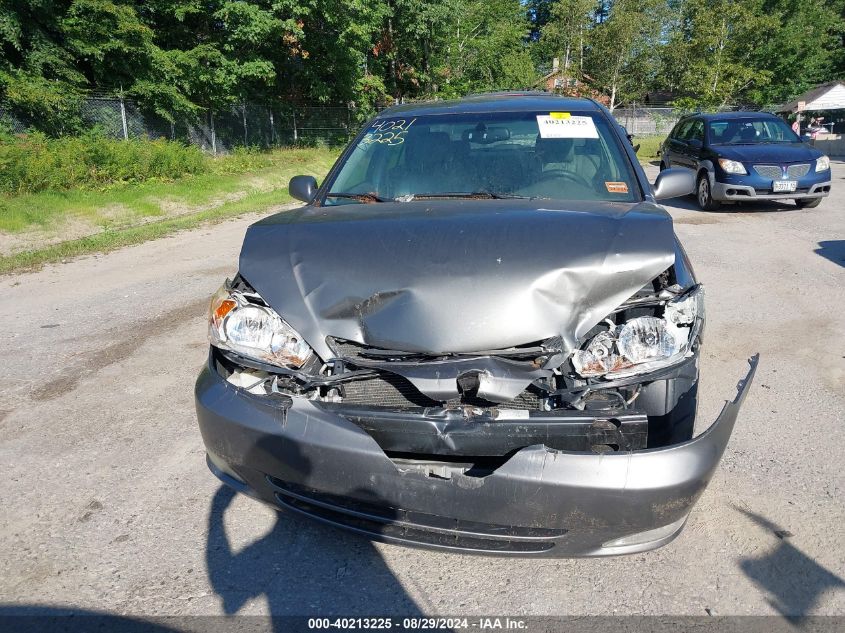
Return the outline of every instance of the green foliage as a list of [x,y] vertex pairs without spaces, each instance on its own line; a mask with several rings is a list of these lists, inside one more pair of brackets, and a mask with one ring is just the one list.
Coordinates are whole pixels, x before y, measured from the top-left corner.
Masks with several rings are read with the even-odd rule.
[[770,30],[777,29],[778,18],[763,12],[762,0],[747,0],[741,3],[730,0],[685,0],[680,28],[676,31],[670,44],[679,58],[683,60],[680,83],[685,91],[693,95],[697,105],[703,108],[721,107],[730,104],[751,89],[764,86],[771,81],[772,72],[754,64],[755,52]]
[[780,103],[790,100],[811,88],[836,76],[837,67],[841,73],[845,66],[845,0],[765,0],[761,9],[776,20],[777,28],[768,29],[763,35],[762,41],[755,47],[751,57],[753,65],[757,68],[765,68],[770,75],[770,81],[766,85],[753,86],[749,92],[751,100],[762,105]]
[[542,15],[538,18],[547,20],[539,30],[540,38],[536,50],[543,52],[539,62],[548,64],[549,59],[558,58],[561,66],[568,76],[580,79],[585,69],[585,55],[589,47],[595,19],[596,0],[562,0],[552,3],[537,3],[535,10]]
[[595,79],[595,86],[599,88],[609,97],[611,110],[621,101],[635,98],[650,81],[650,74],[655,66],[656,55],[662,35],[662,27],[664,20],[665,0],[615,0],[608,18],[595,27],[592,34],[593,48],[590,55],[592,75]]
[[205,116],[207,109],[221,109],[246,102],[278,107],[293,103],[352,103],[361,121],[388,100],[461,96],[470,92],[531,87],[558,57],[567,79],[577,79],[606,94],[612,105],[640,100],[651,90],[669,91],[703,108],[734,103],[768,103],[785,100],[818,83],[845,76],[845,0],[383,0],[0,0],[0,99],[3,109],[52,136],[75,134],[81,130],[80,99],[89,89],[123,95],[171,122]]
[[144,140],[117,141],[92,133],[81,136],[52,139],[39,132],[15,137],[7,136],[0,141],[0,193],[16,195],[47,190],[66,190],[79,187],[96,188],[119,183],[172,179],[203,170],[208,159],[198,149],[162,139],[152,141]]
[[442,33],[443,41],[443,56],[434,57],[434,86],[445,97],[461,96],[475,91],[527,88],[534,82],[535,74],[528,50],[524,43],[528,33],[528,27],[523,8],[518,0],[475,0],[456,3],[451,19],[445,23]]

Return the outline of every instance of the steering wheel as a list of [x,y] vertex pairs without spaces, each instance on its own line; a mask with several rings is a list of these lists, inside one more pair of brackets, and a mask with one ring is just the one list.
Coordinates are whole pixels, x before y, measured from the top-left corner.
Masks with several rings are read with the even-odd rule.
[[555,169],[553,170],[545,171],[540,175],[539,182],[555,179],[564,179],[579,185],[590,190],[591,186],[587,179],[580,175],[575,173],[560,169]]

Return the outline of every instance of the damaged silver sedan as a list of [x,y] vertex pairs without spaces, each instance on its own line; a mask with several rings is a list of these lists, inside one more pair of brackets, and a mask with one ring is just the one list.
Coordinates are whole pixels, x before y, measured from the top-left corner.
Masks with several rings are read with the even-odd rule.
[[690,172],[669,169],[650,186],[622,129],[604,108],[590,101],[535,94],[504,94],[390,108],[371,121],[347,148],[320,187],[307,175],[291,180],[290,192],[307,205],[266,219],[248,228],[237,274],[214,295],[209,312],[210,355],[196,385],[197,412],[211,471],[229,486],[278,507],[389,542],[479,553],[544,556],[598,556],[639,552],[661,546],[676,537],[720,462],[756,365],[755,358],[733,401],[704,433],[693,439],[704,312],[703,292],[674,233],[670,216],[654,201],[690,193],[695,186]]

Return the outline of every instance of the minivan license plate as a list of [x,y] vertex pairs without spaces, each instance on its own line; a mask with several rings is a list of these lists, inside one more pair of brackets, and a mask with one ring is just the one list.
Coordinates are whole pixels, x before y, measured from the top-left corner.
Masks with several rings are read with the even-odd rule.
[[773,192],[792,192],[796,190],[797,185],[797,181],[773,181]]

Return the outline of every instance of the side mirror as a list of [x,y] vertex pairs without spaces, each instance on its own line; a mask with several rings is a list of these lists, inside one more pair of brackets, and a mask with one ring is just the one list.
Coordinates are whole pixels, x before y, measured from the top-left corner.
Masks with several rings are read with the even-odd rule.
[[312,176],[303,175],[293,176],[289,183],[288,190],[290,195],[295,199],[308,203],[312,202],[315,198],[318,187],[316,179]]
[[671,168],[660,172],[653,186],[653,192],[656,200],[668,199],[685,196],[693,193],[696,187],[695,176],[692,171],[684,168]]
[[688,142],[689,146],[695,149],[701,149],[703,146],[703,142],[699,139],[692,139]]

